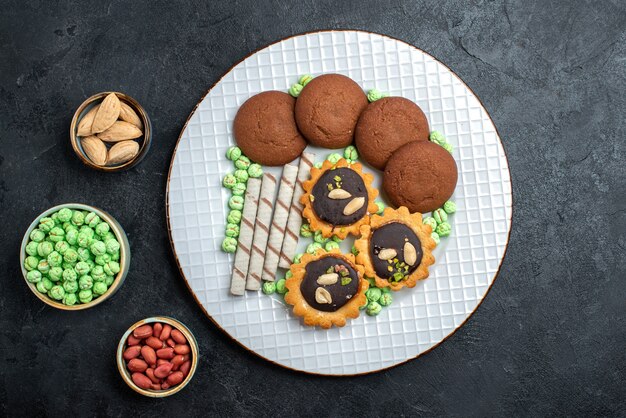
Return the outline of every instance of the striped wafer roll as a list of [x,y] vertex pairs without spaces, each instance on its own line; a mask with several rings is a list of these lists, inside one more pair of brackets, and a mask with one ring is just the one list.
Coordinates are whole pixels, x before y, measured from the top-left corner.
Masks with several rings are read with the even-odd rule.
[[246,278],[246,284],[245,288],[248,290],[259,290],[261,286],[261,278],[266,250],[273,207],[274,205],[273,200],[276,187],[276,178],[272,175],[268,173],[263,173],[261,188],[259,199],[259,205],[256,216],[254,228],[254,234],[253,238],[248,271]]
[[304,152],[301,157],[298,170],[297,181],[294,191],[289,213],[285,235],[280,254],[279,263],[279,267],[289,269],[295,255],[298,241],[299,230],[302,224],[302,213],[303,207],[299,200],[304,192],[302,183],[308,179],[310,174],[310,170],[313,164],[316,154]]
[[274,281],[277,271],[280,252],[285,235],[290,206],[294,191],[298,169],[295,165],[284,165],[275,209],[272,221],[263,270],[262,279],[268,281]]
[[243,295],[245,291],[246,279],[250,258],[250,253],[253,239],[254,225],[258,206],[261,187],[261,180],[254,178],[248,180],[247,184],[240,228],[238,245],[235,257],[231,281],[231,286],[230,290],[233,295]]

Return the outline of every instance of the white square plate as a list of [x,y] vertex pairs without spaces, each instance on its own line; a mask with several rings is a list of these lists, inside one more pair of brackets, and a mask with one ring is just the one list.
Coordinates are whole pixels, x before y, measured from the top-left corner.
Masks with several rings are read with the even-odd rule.
[[[507,246],[511,219],[511,186],[507,160],[494,125],[486,111],[474,94],[452,71],[429,55],[406,43],[381,35],[355,31],[325,31],[290,37],[258,51],[236,65],[214,85],[192,113],[180,136],[170,168],[167,195],[167,213],[172,246],[181,272],[194,296],[210,319],[241,345],[268,360],[289,368],[311,373],[338,375],[362,374],[387,368],[416,357],[435,346],[460,327],[479,305],[495,278]],[[267,90],[287,90],[301,74],[341,73],[351,77],[366,90],[374,88],[415,101],[427,115],[432,130],[440,130],[455,147],[453,154],[459,168],[459,180],[454,196],[459,211],[451,219],[453,231],[435,250],[436,263],[430,269],[430,277],[413,288],[394,293],[394,302],[377,317],[362,315],[342,328],[327,330],[305,327],[279,298],[251,291],[241,298],[229,294],[233,256],[221,251],[229,193],[220,186],[222,177],[233,170],[232,163],[225,158],[226,149],[233,144],[232,123],[239,106],[252,95]],[[320,161],[333,151],[311,148]],[[370,169],[376,176],[375,186],[380,186],[380,172]]]

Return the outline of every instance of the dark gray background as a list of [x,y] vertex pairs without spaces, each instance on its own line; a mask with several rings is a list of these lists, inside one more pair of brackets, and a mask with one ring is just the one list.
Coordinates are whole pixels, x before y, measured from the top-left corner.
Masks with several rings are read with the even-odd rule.
[[[625,125],[626,105],[626,4],[622,1],[358,1],[230,1],[226,2],[116,1],[12,1],[4,1],[0,14],[0,237],[2,288],[0,295],[0,415],[122,415],[134,410],[137,414],[272,415],[577,415],[626,415],[626,270]],[[498,128],[509,160],[514,190],[514,222],[508,252],[499,275],[486,300],[464,327],[438,348],[416,360],[387,371],[357,378],[314,377],[285,370],[244,351],[208,321],[195,303],[178,272],[169,245],[165,217],[165,191],[168,166],[180,131],[191,110],[212,84],[233,65],[253,51],[289,35],[329,28],[362,29],[395,36],[432,54],[455,71],[482,100]],[[133,253],[131,271],[121,291],[108,302],[85,312],[67,313],[47,307],[32,295],[20,276],[17,250],[24,231],[36,214],[53,205],[73,201],[89,203],[111,212],[127,230]],[[114,353],[120,335],[136,320],[156,314],[168,314],[185,322],[198,337],[202,358],[196,377],[183,392],[163,401],[143,398],[126,387],[115,368]],[[68,132],[73,111],[88,96],[107,89],[125,92],[139,100],[151,116],[154,128],[153,147],[141,166],[120,174],[102,174],[83,167],[70,148]]]

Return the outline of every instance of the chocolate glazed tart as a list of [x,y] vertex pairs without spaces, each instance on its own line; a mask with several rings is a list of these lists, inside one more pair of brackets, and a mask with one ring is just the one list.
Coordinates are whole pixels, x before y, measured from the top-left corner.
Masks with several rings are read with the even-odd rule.
[[293,276],[286,280],[286,287],[289,291],[285,296],[286,303],[292,305],[294,314],[303,318],[306,326],[318,326],[327,329],[333,326],[344,327],[348,318],[357,318],[360,313],[359,307],[365,305],[366,301],[365,293],[370,285],[364,278],[364,271],[363,267],[355,263],[355,257],[351,254],[342,254],[338,248],[327,252],[321,248],[314,255],[305,254],[299,264],[293,264],[290,270]]
[[370,220],[370,224],[361,226],[360,230],[361,236],[354,245],[358,253],[356,259],[357,263],[364,266],[366,277],[374,277],[377,287],[388,287],[395,291],[406,287],[413,288],[418,281],[427,278],[429,274],[428,268],[435,262],[432,252],[437,244],[431,237],[431,226],[422,224],[422,216],[419,212],[411,214],[406,207],[401,207],[396,210],[387,207],[381,216],[373,215]]

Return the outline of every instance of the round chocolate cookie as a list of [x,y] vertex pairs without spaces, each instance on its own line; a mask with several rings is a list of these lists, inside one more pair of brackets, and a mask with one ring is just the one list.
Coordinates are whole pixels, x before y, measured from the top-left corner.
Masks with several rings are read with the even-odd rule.
[[[412,229],[400,222],[391,222],[380,227],[374,230],[370,240],[370,249],[372,262],[377,276],[388,279],[393,277],[396,281],[401,280],[415,271],[420,264],[423,254],[420,241],[418,237]],[[405,257],[405,251],[409,244],[414,248],[415,260],[407,260]],[[385,257],[381,258],[381,251],[388,250],[396,251],[394,256],[390,258]]]
[[[300,289],[303,297],[310,306],[318,310],[328,312],[332,312],[336,311],[347,303],[359,290],[359,279],[358,274],[351,265],[341,258],[332,256],[328,256],[309,262],[305,268],[306,272],[301,284]],[[316,298],[316,293],[320,287],[330,294],[331,299],[331,303],[319,303]],[[326,274],[335,275],[336,281],[331,284],[332,279],[326,284],[319,283],[317,279]]]
[[295,99],[287,93],[276,91],[266,91],[251,97],[240,107],[234,120],[234,136],[238,146],[242,149],[243,153],[252,160],[260,164],[270,166],[280,166],[292,161],[300,155],[307,144],[297,128],[294,116]]
[[414,141],[427,141],[429,136],[429,124],[423,111],[412,101],[402,97],[387,97],[375,101],[369,104],[361,115],[357,124],[355,134],[355,142],[359,152],[363,159],[376,168],[382,170],[394,151],[407,143]]
[[348,77],[337,74],[326,74],[312,79],[302,90],[296,102],[295,111],[295,118],[299,129],[309,142],[321,147],[333,149],[346,147],[352,143],[356,124],[362,111],[366,108],[368,101],[366,96],[360,86]]
[[[312,202],[312,206],[317,216],[324,221],[334,226],[350,225],[356,222],[366,214],[369,201],[368,191],[362,178],[356,172],[349,168],[345,167],[341,167],[334,169],[330,169],[323,173],[314,186],[311,195],[314,199]],[[359,209],[352,213],[347,215],[345,213],[346,206],[355,198],[363,198],[363,203]],[[343,194],[336,197],[337,190],[340,190]]]
[[456,163],[450,153],[440,146],[429,141],[420,141],[418,142],[411,142],[401,147],[394,152],[386,165],[383,178],[383,187],[390,201],[397,207],[404,206],[408,208],[410,212],[418,212],[423,213],[430,212],[442,206],[453,194],[457,181],[458,176]]

